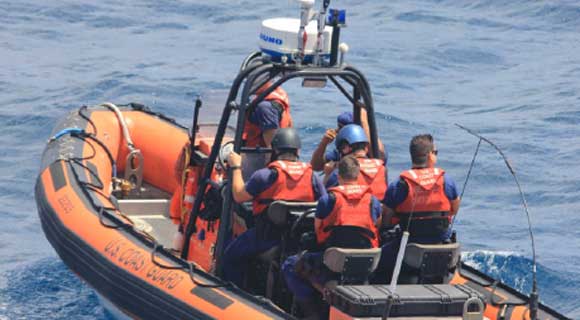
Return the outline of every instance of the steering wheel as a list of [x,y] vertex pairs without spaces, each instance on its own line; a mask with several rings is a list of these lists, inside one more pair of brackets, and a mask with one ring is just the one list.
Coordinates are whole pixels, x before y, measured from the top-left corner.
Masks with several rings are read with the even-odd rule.
[[294,222],[292,225],[290,234],[295,238],[300,238],[301,235],[296,233],[299,229],[300,231],[299,227],[302,227],[303,221],[306,221],[306,218],[313,215],[316,211],[316,208],[311,208],[302,213]]
[[227,171],[227,164],[229,155],[234,149],[234,141],[229,141],[222,145],[218,154],[218,163],[220,166],[224,171],[224,172]]

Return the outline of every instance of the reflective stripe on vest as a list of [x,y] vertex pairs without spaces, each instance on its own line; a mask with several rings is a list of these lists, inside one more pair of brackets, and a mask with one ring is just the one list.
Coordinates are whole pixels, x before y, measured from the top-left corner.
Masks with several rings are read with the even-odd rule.
[[[279,128],[285,128],[294,127],[290,113],[290,102],[287,93],[280,87],[278,87],[265,97],[263,101],[269,101],[278,103],[282,108],[281,116],[279,124]],[[262,132],[259,126],[249,121],[250,112],[247,112],[245,119],[244,130],[242,134],[242,138],[245,142],[245,147],[266,147],[262,136]]]
[[[408,184],[408,194],[405,200],[395,208],[396,214],[408,214],[412,212],[416,213],[437,212],[449,212],[451,209],[451,204],[445,193],[444,182],[444,175],[445,171],[439,168],[422,168],[420,169],[412,169],[404,172],[399,176]],[[395,224],[399,222],[399,218],[393,217],[391,223]],[[417,215],[416,219],[421,219],[421,215]]]
[[315,196],[313,182],[313,172],[310,164],[298,161],[295,162],[278,160],[273,162],[268,165],[268,169],[274,169],[278,172],[278,176],[275,182],[269,187],[254,198],[253,205],[253,209],[254,215],[261,214],[268,206],[272,202],[276,200],[311,202],[316,201]]
[[378,199],[382,200],[385,196],[387,189],[386,173],[385,170],[384,161],[379,159],[357,158],[359,162],[360,168],[360,174],[358,178],[358,184],[365,184],[369,186],[373,195]]
[[321,220],[320,227],[315,230],[318,243],[322,244],[327,240],[331,233],[333,227],[340,226],[353,226],[363,228],[371,231],[374,236],[371,240],[372,247],[378,247],[378,230],[375,223],[372,218],[371,208],[372,198],[372,194],[368,186],[364,185],[343,185],[331,188],[327,192],[335,194],[336,200],[333,209],[327,217]]

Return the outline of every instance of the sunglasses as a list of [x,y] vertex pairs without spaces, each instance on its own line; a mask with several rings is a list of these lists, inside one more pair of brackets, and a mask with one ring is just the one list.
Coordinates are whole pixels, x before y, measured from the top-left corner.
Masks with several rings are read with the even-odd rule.
[[437,156],[438,154],[438,150],[432,150],[431,152],[435,155]]

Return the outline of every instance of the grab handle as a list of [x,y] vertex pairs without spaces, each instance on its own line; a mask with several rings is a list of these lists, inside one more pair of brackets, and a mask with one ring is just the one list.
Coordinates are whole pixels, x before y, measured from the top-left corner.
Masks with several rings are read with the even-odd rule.
[[142,191],[141,190],[143,179],[143,163],[144,159],[142,154],[138,148],[131,150],[126,159],[125,170],[125,180],[130,181],[134,186],[138,193]]
[[[463,320],[483,320],[484,306],[484,305],[480,298],[474,297],[468,299],[465,303],[463,307]],[[471,307],[476,305],[477,309],[476,311],[469,311],[470,307]]]

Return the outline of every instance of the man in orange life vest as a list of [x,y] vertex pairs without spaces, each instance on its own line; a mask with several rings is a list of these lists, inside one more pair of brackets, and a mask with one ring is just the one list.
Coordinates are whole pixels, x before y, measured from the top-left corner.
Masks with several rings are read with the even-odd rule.
[[249,229],[231,242],[224,252],[224,278],[238,285],[242,285],[245,266],[250,258],[279,244],[279,240],[275,235],[267,234],[267,223],[263,215],[269,204],[276,200],[311,202],[315,201],[322,195],[327,194],[319,178],[314,174],[309,164],[298,161],[299,151],[301,144],[297,131],[292,128],[283,128],[277,130],[272,140],[272,160],[268,166],[253,173],[248,182],[244,184],[241,169],[241,156],[233,152],[229,155],[229,166],[233,170],[232,179],[232,191],[234,200],[239,203],[253,200],[253,212],[256,222],[256,227]]
[[[409,242],[413,242],[426,244],[433,243],[440,243],[449,239],[452,231],[448,228],[450,222],[459,209],[460,201],[457,188],[453,179],[445,174],[445,170],[435,167],[437,161],[438,151],[430,134],[423,134],[413,137],[410,143],[410,152],[412,163],[412,168],[402,173],[398,179],[390,184],[384,202],[386,209],[386,213],[383,217],[384,224],[394,226],[399,224],[402,230],[408,230],[410,234]],[[399,238],[384,242],[379,270],[388,271],[383,273],[388,274],[394,264],[399,245]]]
[[[290,103],[287,93],[280,87],[278,87],[265,97],[264,100],[257,104],[254,109],[247,112],[242,138],[244,142],[244,147],[270,147],[274,135],[277,128],[288,128],[293,126],[293,122],[290,113]],[[272,85],[269,81],[256,90],[256,96],[262,93]]]
[[[357,158],[349,155],[341,159],[338,166],[338,174],[339,186],[330,188],[327,195],[322,196],[318,203],[315,216],[315,231],[318,244],[323,248],[333,247],[354,248],[378,248],[378,229],[381,219],[381,205],[379,200],[373,196],[368,186],[359,184],[358,179],[360,168]],[[282,269],[289,288],[294,294],[297,301],[306,312],[315,310],[311,300],[315,292],[312,284],[320,286],[332,279],[332,275],[322,267],[322,252],[307,252],[300,257],[296,255],[288,258],[284,263]],[[321,272],[308,275],[304,274],[303,269],[317,269]],[[347,227],[359,227],[354,230]]]
[[385,200],[385,204],[389,213],[391,225],[401,224],[402,229],[406,229],[406,225],[411,215],[410,227],[411,237],[422,238],[423,242],[440,242],[449,238],[450,234],[448,227],[449,223],[457,212],[459,208],[460,202],[456,185],[453,179],[446,174],[444,170],[436,167],[438,152],[433,141],[433,137],[429,134],[422,134],[412,138],[410,145],[410,151],[412,162],[412,168],[400,174],[400,178],[390,184]]
[[[359,184],[364,184],[370,187],[371,191],[376,198],[382,200],[387,189],[387,176],[388,172],[386,166],[386,161],[378,159],[371,159],[367,158],[369,141],[363,128],[356,124],[350,124],[342,128],[338,134],[335,143],[342,156],[351,155],[358,159],[361,173],[358,178]],[[333,164],[329,164],[325,170],[327,174],[325,186],[328,188],[338,185],[338,172]]]

